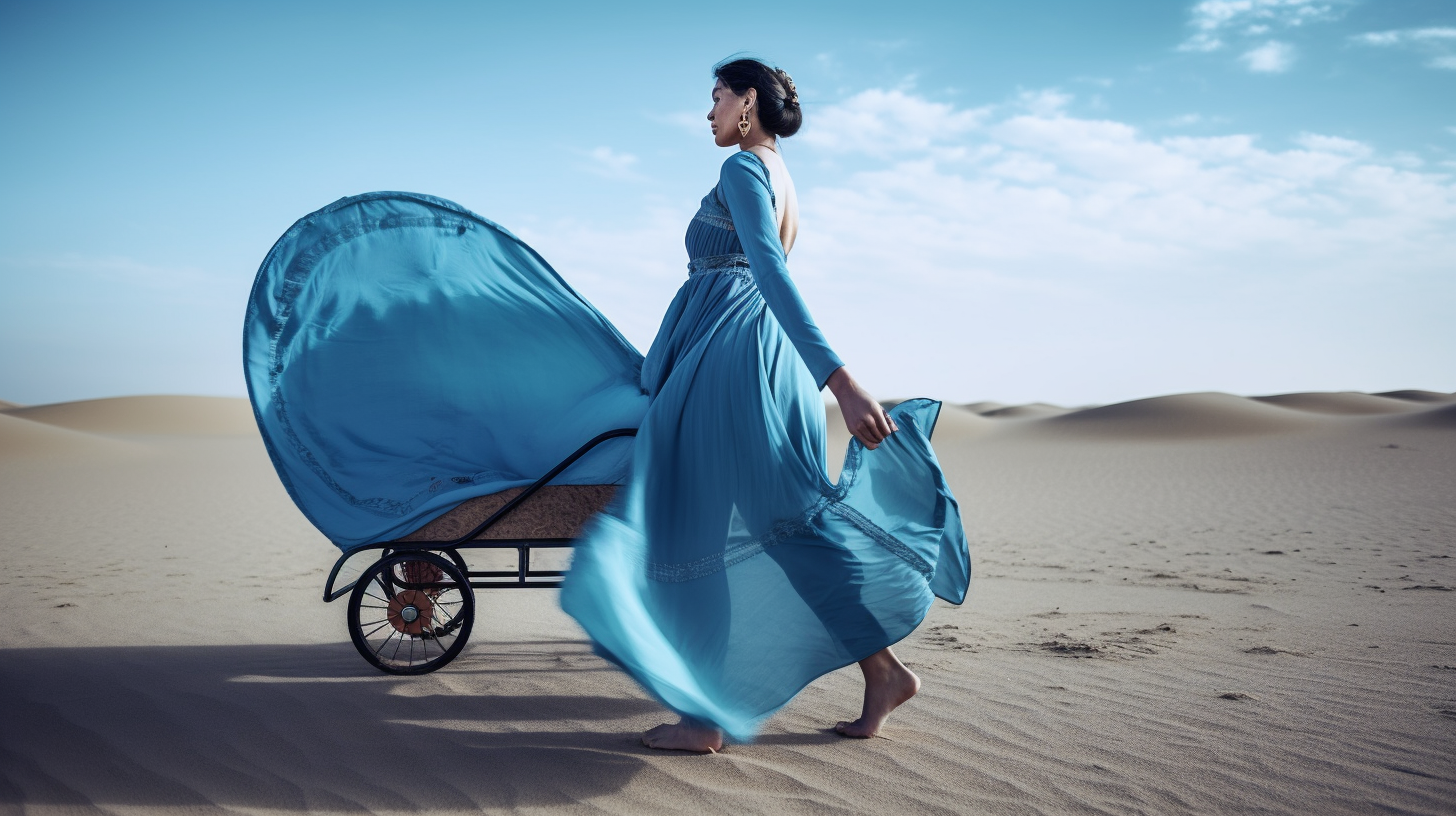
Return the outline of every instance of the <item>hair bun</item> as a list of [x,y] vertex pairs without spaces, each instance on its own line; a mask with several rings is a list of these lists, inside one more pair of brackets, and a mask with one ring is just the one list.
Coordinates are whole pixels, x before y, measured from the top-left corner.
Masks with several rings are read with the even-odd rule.
[[759,119],[765,130],[777,137],[793,136],[801,128],[803,115],[797,90],[792,78],[787,72],[756,59],[745,57],[725,60],[714,67],[713,75],[735,94],[742,96],[751,88],[756,89],[761,103],[758,109]]

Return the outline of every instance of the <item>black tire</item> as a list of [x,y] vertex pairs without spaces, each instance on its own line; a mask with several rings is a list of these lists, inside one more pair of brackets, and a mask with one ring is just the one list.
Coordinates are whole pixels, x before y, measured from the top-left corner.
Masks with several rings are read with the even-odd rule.
[[363,658],[380,670],[389,674],[414,675],[431,672],[451,662],[463,649],[472,630],[475,607],[473,593],[465,573],[453,563],[432,552],[406,551],[386,555],[363,572],[351,593],[348,608],[348,624],[353,643]]
[[447,550],[434,551],[450,559],[456,566],[462,575],[468,579],[469,569],[467,563],[457,549],[449,549]]

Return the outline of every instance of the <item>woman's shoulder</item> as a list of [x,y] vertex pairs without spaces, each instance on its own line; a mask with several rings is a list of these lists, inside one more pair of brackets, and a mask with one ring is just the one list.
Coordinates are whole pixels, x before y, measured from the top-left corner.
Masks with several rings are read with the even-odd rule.
[[720,169],[720,181],[730,179],[734,181],[745,180],[745,176],[761,181],[765,184],[769,184],[769,175],[767,166],[764,160],[749,150],[738,150],[724,160]]

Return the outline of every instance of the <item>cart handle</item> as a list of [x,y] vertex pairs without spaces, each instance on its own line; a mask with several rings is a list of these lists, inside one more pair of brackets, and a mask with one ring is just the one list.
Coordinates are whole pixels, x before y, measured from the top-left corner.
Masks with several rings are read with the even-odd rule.
[[[431,543],[429,549],[449,549],[469,541],[493,525],[501,518],[543,487],[581,457],[601,443],[614,438],[635,437],[639,431],[635,428],[621,428],[601,433],[583,445],[543,476],[534,482],[468,533],[452,541]],[[354,555],[364,550],[394,548],[410,549],[410,543],[390,542],[382,542],[352,549],[342,554],[335,564],[329,575],[324,592],[324,602],[331,602],[347,592],[353,587],[353,583],[336,591],[333,588],[339,572],[345,562]]]
[[454,540],[444,543],[442,547],[454,547],[473,539],[491,526],[521,503],[547,484],[577,460],[599,444],[613,438],[636,436],[637,428],[624,428],[605,432],[590,440],[507,503],[471,531]]

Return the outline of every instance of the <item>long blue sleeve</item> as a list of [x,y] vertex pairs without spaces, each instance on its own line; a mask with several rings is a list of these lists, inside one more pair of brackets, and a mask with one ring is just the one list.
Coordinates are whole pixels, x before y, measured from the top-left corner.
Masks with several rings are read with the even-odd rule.
[[812,374],[819,387],[823,388],[831,374],[845,363],[833,351],[816,325],[789,275],[771,197],[769,176],[760,159],[747,151],[739,151],[724,162],[720,174],[719,187],[758,287],[766,303]]

